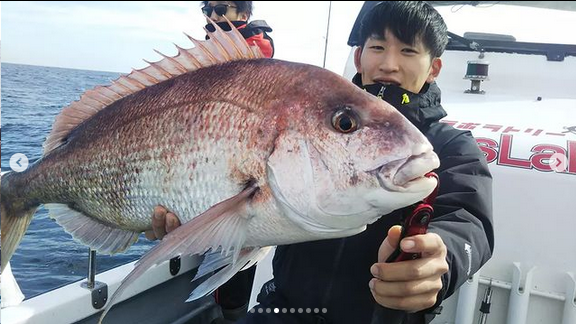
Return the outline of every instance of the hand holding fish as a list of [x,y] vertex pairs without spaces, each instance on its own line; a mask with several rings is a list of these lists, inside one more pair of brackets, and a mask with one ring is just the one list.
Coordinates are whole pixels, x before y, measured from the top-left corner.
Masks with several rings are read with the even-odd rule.
[[373,265],[370,270],[374,277],[369,284],[373,296],[377,303],[385,307],[413,312],[419,311],[433,306],[437,300],[437,296],[443,285],[441,278],[449,269],[446,261],[447,249],[440,236],[434,233],[413,236],[402,240],[401,245],[403,252],[419,252],[423,255],[420,259],[389,263],[384,262],[394,250],[398,243],[401,232],[401,226],[394,226],[389,230],[388,235],[380,247],[378,258],[379,262]]
[[156,206],[153,213],[152,220],[152,229],[145,232],[146,239],[153,240],[161,239],[168,233],[169,233],[181,225],[180,221],[177,216],[173,213],[168,211],[165,207],[161,206]]

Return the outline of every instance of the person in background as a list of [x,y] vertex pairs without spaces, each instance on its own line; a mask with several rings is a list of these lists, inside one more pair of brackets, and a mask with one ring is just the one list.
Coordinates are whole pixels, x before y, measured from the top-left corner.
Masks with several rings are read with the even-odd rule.
[[[257,45],[260,49],[266,58],[272,58],[274,54],[274,46],[273,39],[267,34],[273,31],[264,20],[257,20],[247,23],[252,14],[253,6],[252,1],[202,1],[202,10],[203,14],[212,20],[225,30],[229,30],[229,26],[224,17],[226,17],[238,30],[250,45]],[[211,32],[215,31],[212,24],[208,21],[206,28]]]

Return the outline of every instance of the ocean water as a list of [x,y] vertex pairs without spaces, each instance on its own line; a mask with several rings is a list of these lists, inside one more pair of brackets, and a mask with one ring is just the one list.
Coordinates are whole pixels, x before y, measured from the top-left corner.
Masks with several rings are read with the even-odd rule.
[[[83,92],[98,85],[105,85],[118,77],[119,73],[102,72],[1,63],[1,171],[10,171],[9,162],[11,156],[16,153],[22,153],[27,156],[31,164],[41,157],[43,141],[49,133],[55,117],[63,107],[78,99]],[[34,217],[26,234],[11,260],[12,271],[24,294],[28,298],[59,287],[86,277],[88,266],[88,248],[76,242],[57,224],[49,218],[46,209],[40,208]],[[141,235],[139,241],[125,252],[113,256],[97,255],[97,272],[101,272],[137,259],[155,244],[149,241]]]

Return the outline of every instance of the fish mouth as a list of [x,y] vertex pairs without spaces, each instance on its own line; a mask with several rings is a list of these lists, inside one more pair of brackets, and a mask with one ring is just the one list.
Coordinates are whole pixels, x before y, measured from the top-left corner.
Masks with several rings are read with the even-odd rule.
[[388,191],[403,192],[415,192],[429,189],[429,181],[435,181],[435,179],[430,179],[424,176],[439,166],[439,161],[437,156],[432,150],[428,150],[419,154],[391,161],[371,172],[377,178],[379,183],[382,188]]

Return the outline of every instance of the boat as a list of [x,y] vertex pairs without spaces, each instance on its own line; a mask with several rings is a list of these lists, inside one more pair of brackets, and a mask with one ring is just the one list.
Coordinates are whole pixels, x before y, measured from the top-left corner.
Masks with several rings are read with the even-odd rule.
[[[444,65],[438,81],[443,93],[443,104],[449,115],[442,121],[473,133],[486,157],[494,179],[494,221],[496,246],[493,257],[452,296],[442,303],[442,310],[432,323],[575,324],[576,320],[576,216],[575,208],[576,180],[576,44],[544,43],[517,41],[514,36],[471,30],[463,34],[451,34],[448,48],[442,57]],[[177,258],[150,270],[143,278],[131,286],[107,317],[108,323],[210,323],[220,312],[211,295],[192,303],[183,303],[193,287],[190,280],[197,270],[201,256]],[[90,273],[87,280],[79,281],[26,300],[16,306],[3,308],[0,321],[5,324],[34,323],[95,323],[104,304],[132,268],[133,262],[99,274]],[[576,12],[576,4],[572,2],[539,2],[479,1],[476,6],[534,6]],[[256,296],[262,285],[271,277],[271,254],[258,264],[250,306],[256,304]],[[471,2],[431,1],[436,7],[463,5]],[[343,73],[348,79],[355,72],[350,59]],[[479,20],[478,25],[487,24],[486,20]]]

